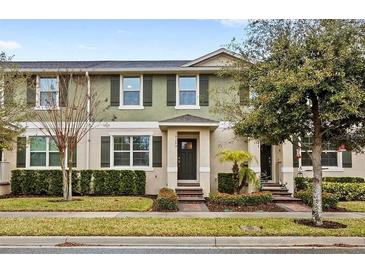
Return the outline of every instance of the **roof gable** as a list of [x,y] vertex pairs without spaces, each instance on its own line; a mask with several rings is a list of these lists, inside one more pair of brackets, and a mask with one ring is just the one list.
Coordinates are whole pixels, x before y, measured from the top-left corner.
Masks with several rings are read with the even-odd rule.
[[183,65],[181,66],[184,67],[219,67],[232,65],[234,61],[242,57],[235,53],[224,48],[222,48],[217,50],[198,58]]

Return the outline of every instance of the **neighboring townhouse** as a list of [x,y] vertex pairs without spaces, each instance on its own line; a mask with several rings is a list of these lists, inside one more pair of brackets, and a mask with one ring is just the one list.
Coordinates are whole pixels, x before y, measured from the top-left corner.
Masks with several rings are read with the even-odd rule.
[[[252,153],[257,160],[250,163],[252,169],[265,179],[285,184],[292,193],[294,187],[293,179],[300,168],[304,176],[311,176],[311,163],[307,153],[296,150],[290,142],[277,146],[260,144],[254,140],[235,136],[226,121],[219,121],[218,116],[210,111],[214,99],[212,95],[213,90],[231,88],[234,83],[230,80],[217,77],[216,72],[239,57],[225,49],[220,49],[194,60],[158,61],[98,61],[16,62],[22,70],[32,74],[37,84],[34,89],[24,84],[22,95],[29,105],[40,111],[47,107],[47,102],[42,99],[45,94],[53,96],[61,108],[66,102],[59,101],[60,93],[59,79],[66,73],[89,75],[91,90],[95,90],[103,101],[102,119],[78,145],[76,159],[76,169],[134,169],[145,170],[147,175],[146,194],[157,194],[160,188],[167,186],[174,189],[179,186],[200,186],[205,196],[217,190],[217,174],[221,172],[230,172],[231,163],[221,163],[216,156],[219,150],[226,148],[246,150]],[[44,135],[33,122],[28,121],[23,136],[18,137],[18,143],[14,151],[5,151],[0,154],[0,194],[8,193],[10,189],[9,182],[10,171],[17,168],[36,169],[53,169],[58,167],[57,149],[52,143],[52,139]],[[365,156],[344,151],[328,146],[323,154],[324,176],[365,176],[364,162]],[[246,93],[237,91],[237,100]],[[53,88],[44,89],[45,83]]]

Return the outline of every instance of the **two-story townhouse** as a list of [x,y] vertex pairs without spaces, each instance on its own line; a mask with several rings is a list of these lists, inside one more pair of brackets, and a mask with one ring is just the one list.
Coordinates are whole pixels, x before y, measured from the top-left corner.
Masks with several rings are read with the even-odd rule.
[[[24,83],[22,95],[29,105],[40,111],[47,106],[47,102],[42,99],[45,94],[53,96],[61,108],[59,79],[66,73],[82,74],[88,76],[90,89],[98,92],[100,98],[106,98],[100,107],[104,109],[101,115],[104,122],[97,123],[77,146],[76,165],[78,169],[136,169],[145,170],[147,175],[146,194],[156,194],[161,187],[167,186],[174,189],[179,186],[197,186],[202,188],[205,196],[217,189],[217,174],[221,172],[230,172],[231,164],[219,162],[216,155],[220,149],[227,148],[246,150],[252,153],[256,160],[249,164],[259,176],[263,175],[267,179],[287,185],[290,192],[294,191],[293,179],[300,167],[305,177],[311,174],[311,164],[307,153],[298,151],[288,142],[278,146],[259,144],[257,141],[235,136],[228,123],[219,120],[218,116],[210,111],[214,99],[212,95],[213,90],[229,88],[234,84],[231,80],[217,77],[216,74],[223,66],[230,65],[237,55],[225,49],[220,49],[193,60],[151,61],[94,61],[16,62],[21,70],[34,75],[35,88],[31,88]],[[44,135],[33,122],[25,121],[26,130],[13,151],[5,151],[1,153],[0,194],[9,193],[9,171],[17,168],[38,169],[53,169],[58,167],[57,151],[50,138]],[[323,154],[324,176],[365,176],[363,165],[365,159],[364,155],[341,151],[329,146]],[[237,100],[246,94],[237,91]],[[41,88],[50,85],[51,89]]]

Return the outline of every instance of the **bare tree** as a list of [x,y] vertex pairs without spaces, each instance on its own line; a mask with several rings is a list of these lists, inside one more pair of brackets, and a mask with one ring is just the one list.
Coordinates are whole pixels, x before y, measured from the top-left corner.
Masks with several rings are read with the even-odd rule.
[[53,92],[55,90],[54,83],[45,81],[38,84],[38,88],[47,91],[42,94],[39,99],[42,105],[47,107],[43,110],[37,111],[35,115],[37,121],[36,125],[43,133],[53,139],[59,151],[60,163],[62,169],[63,185],[63,196],[65,200],[72,200],[72,180],[73,158],[77,145],[91,129],[98,120],[99,108],[100,101],[96,92],[91,92],[90,78],[88,74],[84,75],[63,74],[56,78],[58,82],[59,91],[59,96]]

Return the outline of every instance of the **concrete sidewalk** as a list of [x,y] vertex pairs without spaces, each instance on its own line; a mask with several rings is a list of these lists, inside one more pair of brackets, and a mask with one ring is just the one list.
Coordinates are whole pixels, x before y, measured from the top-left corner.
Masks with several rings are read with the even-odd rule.
[[[134,218],[145,218],[149,217],[172,218],[236,218],[240,217],[249,218],[311,218],[311,212],[0,212],[0,218],[5,217],[10,217],[14,218],[21,217],[28,218],[32,217],[69,218],[127,218],[125,217]],[[365,218],[365,212],[329,212],[321,214],[323,218]]]
[[24,236],[2,236],[0,239],[0,247],[6,247],[10,246],[14,247],[27,246],[48,247],[61,246],[82,246],[113,246],[136,247],[140,246],[147,247],[331,247],[365,247],[365,237],[113,237],[105,236],[101,237],[87,236],[60,236],[46,237]]

